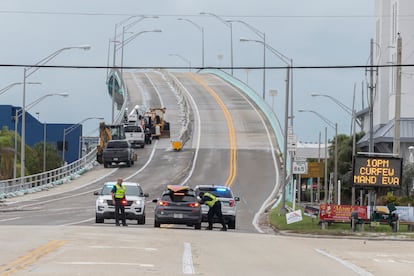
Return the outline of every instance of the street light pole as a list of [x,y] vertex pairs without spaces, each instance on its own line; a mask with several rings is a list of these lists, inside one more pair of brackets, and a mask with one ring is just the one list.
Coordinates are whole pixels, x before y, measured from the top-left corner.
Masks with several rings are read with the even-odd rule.
[[62,153],[62,159],[65,164],[65,152],[66,146],[65,148],[66,139],[65,141],[66,135],[67,135],[73,131],[78,127],[82,125],[82,123],[83,123],[88,120],[95,119],[103,120],[105,118],[101,117],[90,117],[86,118],[76,124],[73,125],[69,127],[64,129],[63,136]]
[[[133,35],[125,40],[122,38],[121,46],[119,47],[116,46],[116,39],[115,41],[116,35],[117,25],[116,23],[115,30],[115,36],[113,42],[114,42],[113,53],[113,70],[115,69],[116,63],[116,53],[120,48],[122,53],[121,56],[121,70],[123,67],[123,56],[124,46],[140,35],[144,33],[153,32],[160,32],[162,31],[157,29],[146,31],[142,31]],[[112,77],[112,86],[111,90],[112,106],[112,123],[114,123],[115,115],[115,86],[115,74],[113,74]],[[121,77],[122,79],[122,74]]]
[[[323,120],[324,122],[335,130],[335,147],[334,151],[335,155],[334,164],[334,199],[338,199],[337,195],[338,175],[338,124],[331,121],[317,112],[312,110],[298,110],[298,112],[308,112],[313,113]],[[325,179],[326,181],[326,177],[325,175]]]
[[[261,43],[275,55],[283,62],[287,65],[286,68],[286,86],[285,105],[284,140],[284,150],[283,154],[284,162],[282,172],[282,206],[281,213],[285,213],[286,211],[285,207],[286,199],[285,193],[287,176],[287,157],[288,151],[287,153],[288,134],[289,128],[288,124],[289,118],[289,92],[291,92],[292,102],[293,100],[293,89],[291,89],[291,75],[290,73],[292,69],[293,64],[293,60],[287,57],[269,45],[262,41],[243,38],[239,38],[241,42],[245,42],[250,41],[254,42]],[[293,132],[293,106],[291,106],[291,111],[292,113],[290,117],[291,121],[291,127]],[[293,163],[291,161],[291,166]]]
[[212,16],[219,20],[220,21],[230,29],[230,50],[231,68],[231,75],[233,75],[233,63],[234,65],[233,56],[233,38],[232,23],[230,23],[219,16],[213,13],[211,13],[201,12],[200,15],[207,15]]
[[227,20],[227,22],[237,22],[242,24],[249,28],[251,30],[264,41],[262,41],[263,47],[263,92],[262,98],[265,100],[266,94],[266,37],[265,33],[260,31],[249,24],[241,20]]
[[21,153],[21,185],[23,184],[25,172],[25,133],[26,99],[26,81],[28,77],[29,77],[42,67],[41,66],[45,64],[51,60],[62,52],[66,50],[74,49],[78,49],[89,50],[91,47],[88,45],[80,45],[82,46],[66,47],[62,48],[54,52],[48,56],[44,58],[32,66],[24,68],[23,85],[22,118]]
[[195,27],[201,31],[202,39],[201,47],[202,49],[202,66],[204,69],[205,65],[205,52],[204,47],[205,49],[204,36],[204,28],[199,25],[188,19],[182,18],[178,18],[178,20],[186,21],[195,26]]
[[[19,113],[17,109],[16,108],[15,117],[15,121],[14,150],[14,157],[13,174],[13,178],[17,178],[17,133],[18,123],[19,119],[22,114],[23,108]],[[26,106],[26,110],[28,110],[40,102],[47,97],[54,96],[59,96],[66,97],[69,95],[66,93],[50,93],[52,94],[47,94],[37,99]],[[22,125],[22,132],[23,130],[23,123]]]
[[169,54],[169,56],[176,56],[178,57],[187,63],[188,63],[189,67],[189,71],[191,72],[191,61],[178,54]]

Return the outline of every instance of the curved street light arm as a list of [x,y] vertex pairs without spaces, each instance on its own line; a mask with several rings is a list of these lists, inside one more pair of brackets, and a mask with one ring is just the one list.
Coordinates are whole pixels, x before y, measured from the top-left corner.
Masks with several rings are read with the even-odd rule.
[[225,20],[230,23],[234,22],[239,23],[240,23],[244,25],[252,31],[258,36],[263,39],[265,38],[265,33],[260,31],[256,28],[249,24],[241,20]]
[[183,18],[179,18],[176,20],[185,21],[186,21],[193,25],[198,29],[201,31],[203,30],[203,27],[202,27],[191,20],[189,19]]
[[297,111],[300,112],[308,112],[313,113],[321,119],[327,124],[334,129],[336,124],[331,121],[325,117],[323,116],[319,113],[313,110],[305,110],[301,109]]
[[274,54],[287,65],[287,66],[292,67],[292,64],[293,60],[284,55],[280,52],[275,49],[269,45],[262,41],[253,39],[249,39],[241,37],[240,40],[242,42],[248,42],[248,41],[264,44],[264,46]]
[[221,17],[213,13],[201,12],[200,11],[200,15],[208,15],[214,17],[220,21],[228,27],[229,27],[230,29],[232,24],[229,22],[225,20]]
[[[136,20],[130,23],[125,25],[124,27],[123,25],[123,30],[126,31],[134,26],[145,19],[149,19],[151,18],[156,19],[160,17],[158,16],[148,16],[144,15],[142,16]],[[119,36],[122,34],[117,35]]]
[[155,30],[151,30],[143,31],[137,33],[133,35],[128,38],[122,43],[118,46],[117,46],[115,50],[118,51],[118,50],[123,48],[123,46],[125,46],[133,40],[140,35],[144,33],[153,32],[162,32],[162,30],[156,29]]
[[35,64],[29,67],[25,68],[25,78],[27,78],[41,68],[37,66],[39,66],[44,65],[62,52],[66,50],[73,49],[79,49],[88,50],[91,48],[90,45],[79,45],[81,46],[65,47],[58,50],[46,57],[41,60]]

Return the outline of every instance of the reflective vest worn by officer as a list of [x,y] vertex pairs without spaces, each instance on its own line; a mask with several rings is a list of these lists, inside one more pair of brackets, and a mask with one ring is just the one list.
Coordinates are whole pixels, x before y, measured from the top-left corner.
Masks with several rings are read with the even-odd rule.
[[121,185],[117,184],[115,185],[116,189],[114,196],[116,198],[121,199],[125,197],[125,187],[122,183]]
[[[219,201],[219,199],[212,194],[211,194],[207,192],[206,191],[203,195],[203,199],[204,203],[208,205],[211,209],[214,206],[217,201]],[[206,200],[206,198],[207,197],[210,199]]]

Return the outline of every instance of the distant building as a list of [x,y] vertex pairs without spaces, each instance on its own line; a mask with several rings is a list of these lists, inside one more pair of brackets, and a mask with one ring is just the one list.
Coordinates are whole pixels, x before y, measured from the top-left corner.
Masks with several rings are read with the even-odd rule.
[[302,142],[298,142],[297,145],[295,157],[298,159],[325,159],[325,148],[327,153],[327,158],[329,158],[329,147],[332,145],[328,143],[325,147],[326,144],[312,143]]
[[[397,43],[398,37],[402,37],[402,55],[401,64],[414,64],[414,30],[412,20],[414,12],[414,1],[410,0],[375,0],[376,31],[374,39],[373,56],[373,61],[374,65],[397,65]],[[374,72],[373,113],[373,137],[375,152],[388,153],[393,153],[394,123],[396,107],[397,67],[379,67],[378,72]],[[409,153],[408,147],[414,145],[414,68],[409,66],[402,67],[401,79],[400,142],[400,156],[408,161]],[[363,126],[366,136],[361,139],[358,144],[364,151],[368,151],[370,134],[369,113],[367,109],[357,115],[365,121]]]
[[[82,125],[70,124],[42,123],[40,122],[28,112],[26,112],[25,120],[26,144],[31,147],[40,142],[53,143],[62,155],[62,148],[66,149],[65,156],[65,162],[70,163],[78,159],[80,148],[80,137],[82,137]],[[9,130],[14,131],[16,126],[15,115],[21,113],[21,107],[19,107],[8,105],[0,105],[0,128],[6,126]],[[21,136],[22,124],[22,119],[20,115],[17,124],[17,131]],[[72,130],[65,135],[65,147],[63,145],[63,137],[65,129],[70,129]]]

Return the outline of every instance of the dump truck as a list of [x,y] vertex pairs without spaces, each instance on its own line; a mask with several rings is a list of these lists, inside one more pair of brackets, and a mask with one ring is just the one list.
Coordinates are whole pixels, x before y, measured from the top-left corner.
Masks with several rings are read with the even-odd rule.
[[169,122],[165,121],[165,116],[166,108],[157,108],[153,107],[144,113],[145,128],[150,130],[152,137],[156,139],[165,137],[169,138],[170,136],[170,127]]

